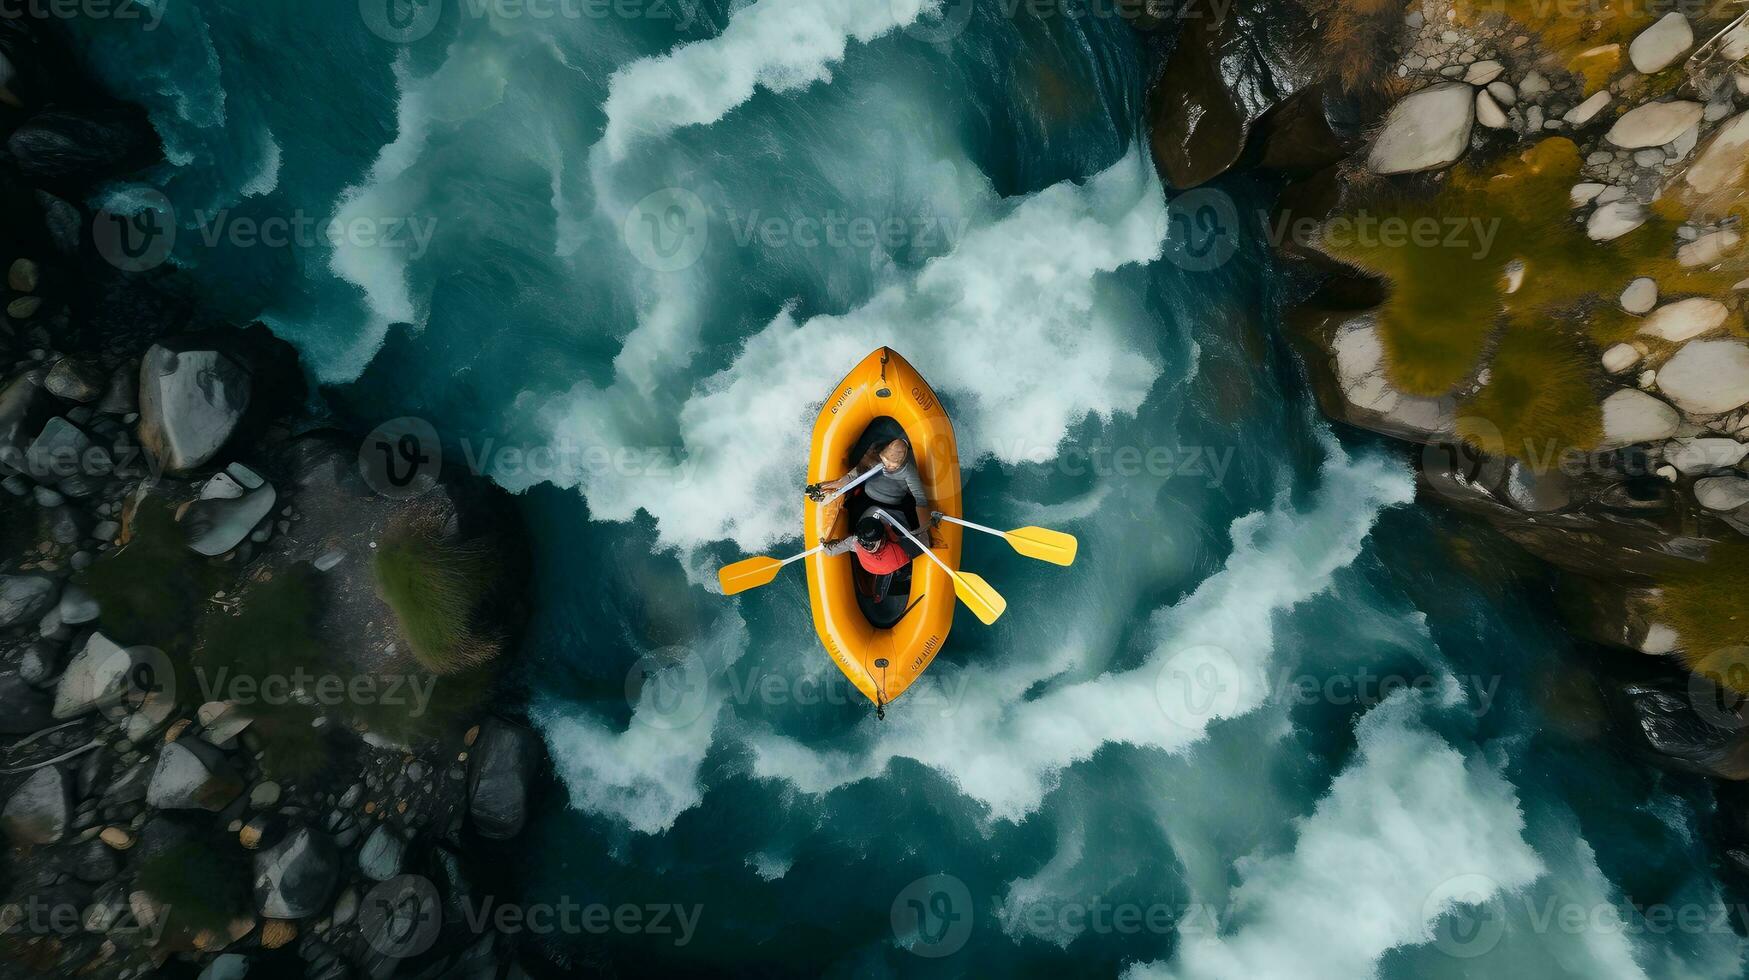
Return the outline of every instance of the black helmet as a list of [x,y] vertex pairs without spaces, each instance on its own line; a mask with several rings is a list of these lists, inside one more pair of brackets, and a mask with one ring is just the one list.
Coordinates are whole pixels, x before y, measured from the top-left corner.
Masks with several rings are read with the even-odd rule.
[[870,549],[877,547],[886,540],[886,530],[883,521],[873,513],[865,513],[859,520],[856,526],[856,534],[861,544]]

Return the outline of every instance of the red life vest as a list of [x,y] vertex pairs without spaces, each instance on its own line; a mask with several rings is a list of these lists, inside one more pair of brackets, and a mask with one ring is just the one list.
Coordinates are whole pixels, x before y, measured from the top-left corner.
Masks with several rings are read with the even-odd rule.
[[859,562],[866,571],[874,575],[885,575],[898,571],[913,559],[898,542],[896,533],[889,526],[885,532],[885,538],[875,551],[869,552],[859,540],[854,549]]

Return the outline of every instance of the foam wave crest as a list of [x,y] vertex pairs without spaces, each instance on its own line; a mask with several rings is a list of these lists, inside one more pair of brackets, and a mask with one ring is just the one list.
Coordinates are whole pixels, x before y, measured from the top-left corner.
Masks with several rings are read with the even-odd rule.
[[894,757],[915,759],[947,775],[998,819],[1018,820],[1037,809],[1061,771],[1113,742],[1177,753],[1202,739],[1211,724],[1256,710],[1266,701],[1277,617],[1328,588],[1335,573],[1355,560],[1380,512],[1413,499],[1413,479],[1399,464],[1372,457],[1350,458],[1329,438],[1321,485],[1309,509],[1297,510],[1282,496],[1270,512],[1246,515],[1232,524],[1233,551],[1224,568],[1178,604],[1154,614],[1154,647],[1142,666],[1057,686],[1030,698],[1029,690],[1084,659],[1085,653],[1063,648],[1037,662],[976,669],[963,701],[951,712],[934,715],[898,713],[862,752],[821,751],[782,736],[765,736],[754,743],[755,772],[762,777],[787,781],[806,792],[820,793],[882,773]]

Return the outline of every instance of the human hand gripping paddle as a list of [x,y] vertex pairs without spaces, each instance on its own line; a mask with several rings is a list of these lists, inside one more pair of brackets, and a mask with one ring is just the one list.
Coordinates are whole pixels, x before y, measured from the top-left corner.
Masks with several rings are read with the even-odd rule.
[[873,510],[878,517],[901,533],[951,577],[954,583],[956,596],[986,625],[992,625],[1006,610],[1006,600],[980,576],[969,572],[957,572],[947,566],[945,562],[911,532],[909,528],[882,510]]
[[1008,531],[1003,531],[935,512],[934,517],[957,525],[1004,538],[1022,556],[1069,567],[1074,562],[1078,548],[1078,541],[1072,534],[1039,527],[1026,527]]

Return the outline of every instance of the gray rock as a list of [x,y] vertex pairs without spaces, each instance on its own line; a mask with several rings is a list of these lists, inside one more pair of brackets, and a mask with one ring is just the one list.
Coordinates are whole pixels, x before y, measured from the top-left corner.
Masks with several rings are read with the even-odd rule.
[[93,363],[72,358],[61,358],[49,371],[44,382],[44,389],[57,397],[74,402],[85,403],[96,401],[104,394],[108,377],[102,369]]
[[357,860],[360,873],[372,881],[385,881],[400,873],[404,860],[407,843],[398,833],[386,825],[380,823],[366,839],[359,852]]
[[200,973],[197,980],[244,980],[250,969],[250,960],[241,953],[226,953],[215,957]]
[[303,826],[291,832],[273,846],[257,853],[254,860],[254,896],[257,912],[270,918],[299,919],[314,916],[322,912],[339,881],[340,869],[339,853],[329,838],[319,831]]
[[157,344],[146,353],[140,368],[140,440],[158,464],[173,472],[186,472],[205,464],[230,438],[248,405],[253,385],[248,371],[224,353],[214,350],[173,350]]
[[128,652],[101,633],[94,632],[68,665],[56,687],[53,717],[62,720],[71,719],[117,701],[128,691],[133,658]]
[[1470,134],[1475,122],[1476,103],[1473,88],[1461,82],[1448,82],[1435,85],[1409,95],[1392,108],[1369,155],[1368,164],[1374,173],[1389,174],[1417,172],[1443,168],[1458,160],[1468,147]]
[[41,387],[46,372],[38,370],[15,377],[0,393],[0,470],[22,472],[26,469],[25,452],[55,410],[54,398]]
[[1695,36],[1687,18],[1681,12],[1671,12],[1637,35],[1629,46],[1629,56],[1635,70],[1647,75],[1655,74],[1673,63],[1694,45]]
[[37,770],[14,791],[0,811],[0,830],[14,843],[26,845],[52,844],[61,841],[69,831],[73,813],[73,778],[58,767],[51,765]]
[[56,586],[54,581],[44,576],[36,575],[0,575],[0,628],[10,627],[39,617],[54,604],[56,596]]
[[1679,408],[1694,415],[1705,416],[1721,414],[1749,404],[1749,344],[1736,340],[1698,340],[1686,344],[1658,372],[1658,384],[1665,395]]
[[1749,478],[1733,475],[1707,477],[1696,481],[1694,488],[1696,500],[1709,510],[1723,512],[1734,511],[1749,504]]
[[217,813],[243,794],[244,784],[220,750],[201,740],[185,738],[163,746],[147,789],[147,804],[160,809],[199,809]]
[[1633,389],[1620,389],[1603,401],[1604,442],[1601,448],[1612,449],[1641,443],[1667,440],[1676,433],[1681,423],[1680,414],[1668,404],[1646,393]]
[[139,371],[134,367],[125,366],[116,370],[111,376],[105,391],[97,406],[98,411],[107,415],[126,416],[136,412],[138,408],[137,390]]
[[236,498],[218,497],[197,500],[191,504],[182,521],[190,548],[198,554],[214,557],[224,554],[243,542],[259,522],[271,514],[277,501],[276,490],[270,485],[263,485]]
[[487,839],[507,839],[518,835],[526,821],[528,792],[533,776],[536,748],[534,736],[526,729],[498,719],[488,719],[482,726],[470,759],[469,788],[469,813],[476,831]]
[[1638,149],[1662,146],[1672,142],[1686,130],[1701,122],[1705,107],[1699,102],[1676,100],[1675,101],[1646,103],[1627,112],[1617,120],[1605,137],[1613,145],[1627,149]]
[[66,625],[82,625],[96,620],[100,613],[100,606],[96,599],[85,589],[75,584],[69,584],[63,590],[59,605],[59,618]]
[[41,483],[59,485],[78,475],[106,475],[113,470],[113,462],[107,451],[94,443],[85,432],[64,417],[56,417],[49,420],[26,452],[27,473]]

